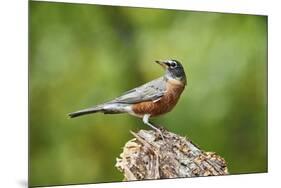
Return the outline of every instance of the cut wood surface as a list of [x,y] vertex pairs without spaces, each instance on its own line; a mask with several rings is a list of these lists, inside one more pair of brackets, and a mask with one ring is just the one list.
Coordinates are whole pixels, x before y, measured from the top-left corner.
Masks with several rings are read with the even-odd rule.
[[158,132],[153,130],[140,130],[138,133],[130,132],[136,137],[126,143],[120,156],[117,160],[116,166],[124,175],[124,181],[151,179],[173,178],[184,177],[209,176],[222,175],[228,174],[228,172],[225,160],[221,157],[213,152],[206,152],[202,150],[187,138],[178,135],[161,128],[161,131],[164,137],[164,141]]

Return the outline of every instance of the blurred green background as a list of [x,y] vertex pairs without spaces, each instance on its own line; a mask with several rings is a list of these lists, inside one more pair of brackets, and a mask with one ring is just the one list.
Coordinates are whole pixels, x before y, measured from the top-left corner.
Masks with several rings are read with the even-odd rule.
[[113,98],[128,90],[163,75],[163,70],[152,61],[172,58],[180,60],[185,68],[189,81],[187,87],[175,109],[166,115],[154,119],[153,121],[163,125],[169,130],[190,138],[204,150],[216,152],[226,160],[231,174],[262,172],[267,172],[267,16],[262,16],[183,11],[74,4],[39,2],[30,2],[29,13],[29,129],[30,167],[29,182],[31,186],[40,185],[54,185],[119,181],[123,179],[122,174],[114,167],[116,159],[122,151],[122,147],[132,136],[128,130],[150,129],[140,119],[127,115],[109,115],[97,114],[69,120],[67,113],[97,104]]

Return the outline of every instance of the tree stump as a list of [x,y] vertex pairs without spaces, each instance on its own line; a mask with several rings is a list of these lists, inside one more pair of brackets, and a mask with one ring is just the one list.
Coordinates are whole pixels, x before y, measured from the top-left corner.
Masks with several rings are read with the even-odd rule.
[[186,177],[207,176],[224,175],[228,174],[228,172],[225,160],[221,157],[213,152],[205,152],[193,143],[187,138],[185,138],[161,128],[161,131],[165,139],[164,141],[158,132],[153,130],[140,130],[138,133],[130,132],[136,137],[126,143],[120,156],[120,158],[117,158],[116,168],[124,174],[124,181],[151,179],[173,178]]

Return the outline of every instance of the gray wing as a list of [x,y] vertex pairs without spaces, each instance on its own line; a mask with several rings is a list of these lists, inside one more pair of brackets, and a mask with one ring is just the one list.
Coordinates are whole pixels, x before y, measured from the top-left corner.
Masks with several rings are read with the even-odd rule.
[[154,101],[158,99],[163,96],[166,90],[166,86],[165,81],[163,77],[156,79],[141,86],[133,89],[126,92],[121,96],[109,102],[118,103],[124,103],[129,104],[147,101]]

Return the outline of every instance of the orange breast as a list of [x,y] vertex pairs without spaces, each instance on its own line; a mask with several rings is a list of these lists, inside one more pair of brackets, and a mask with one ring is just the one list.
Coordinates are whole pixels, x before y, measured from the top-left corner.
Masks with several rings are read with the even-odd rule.
[[177,83],[169,81],[167,83],[167,91],[163,97],[159,100],[155,102],[151,101],[148,101],[135,104],[132,107],[133,112],[136,114],[140,115],[149,114],[152,116],[157,116],[168,112],[172,110],[172,108],[176,105],[181,94],[184,89],[184,85],[182,84]]

